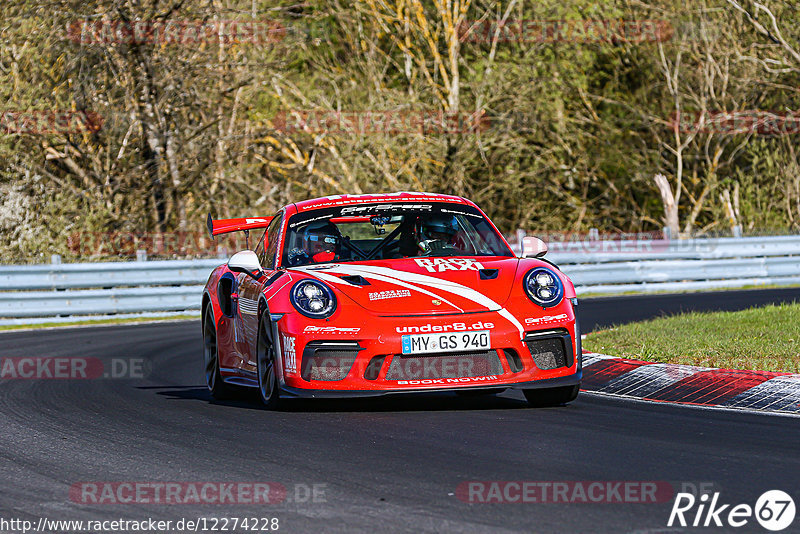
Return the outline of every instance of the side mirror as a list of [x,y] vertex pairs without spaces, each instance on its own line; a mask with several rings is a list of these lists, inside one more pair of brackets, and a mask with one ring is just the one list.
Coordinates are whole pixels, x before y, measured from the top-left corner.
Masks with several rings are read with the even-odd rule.
[[522,257],[527,258],[531,257],[536,258],[543,257],[548,252],[548,248],[545,242],[536,237],[524,237],[522,244]]
[[244,273],[257,280],[263,274],[262,269],[257,256],[253,251],[245,250],[235,254],[228,260],[228,268],[233,272]]

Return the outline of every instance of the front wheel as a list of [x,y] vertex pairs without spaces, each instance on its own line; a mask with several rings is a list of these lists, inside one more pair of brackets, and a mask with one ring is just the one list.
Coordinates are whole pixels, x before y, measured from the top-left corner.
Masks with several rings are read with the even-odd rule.
[[271,326],[270,317],[268,313],[264,312],[259,323],[257,346],[257,368],[259,397],[266,408],[273,410],[279,408],[280,400],[277,376],[275,365],[275,358],[274,349],[269,330]]
[[571,402],[577,398],[581,386],[578,383],[577,385],[543,389],[527,389],[523,390],[524,396],[530,405],[536,407],[542,407],[562,405]]

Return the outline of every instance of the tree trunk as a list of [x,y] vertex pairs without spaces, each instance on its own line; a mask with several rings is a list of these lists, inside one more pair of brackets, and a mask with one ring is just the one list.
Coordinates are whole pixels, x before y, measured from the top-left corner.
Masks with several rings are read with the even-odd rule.
[[670,234],[670,238],[677,238],[679,234],[678,204],[676,202],[675,197],[670,187],[668,180],[665,175],[659,173],[654,176],[654,180],[660,192],[664,209],[664,221],[665,227],[669,229]]

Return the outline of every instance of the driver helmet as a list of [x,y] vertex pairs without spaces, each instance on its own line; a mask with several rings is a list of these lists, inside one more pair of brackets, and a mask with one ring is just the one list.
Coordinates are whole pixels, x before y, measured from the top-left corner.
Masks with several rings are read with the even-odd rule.
[[421,241],[438,240],[450,243],[459,230],[458,222],[455,216],[439,215],[433,215],[432,217],[425,219],[421,222],[420,231]]
[[328,221],[322,221],[307,225],[302,234],[302,240],[303,248],[314,263],[327,262],[334,260],[339,249],[341,238],[341,234],[336,226]]

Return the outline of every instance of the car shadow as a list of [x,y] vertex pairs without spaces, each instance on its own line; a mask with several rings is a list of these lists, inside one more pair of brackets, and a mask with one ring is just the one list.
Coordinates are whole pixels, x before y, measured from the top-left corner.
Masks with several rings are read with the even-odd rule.
[[288,399],[281,405],[281,411],[290,412],[386,412],[445,411],[502,410],[528,408],[528,403],[522,399],[511,397],[506,393],[499,395],[487,395],[472,397],[463,397],[451,392],[440,392],[436,393],[422,393],[390,395],[378,397],[339,399]]
[[156,394],[171,400],[196,400],[205,401],[209,404],[249,409],[261,409],[255,390],[252,391],[244,389],[236,393],[229,399],[222,400],[214,398],[205,386],[145,386],[137,389],[156,390]]
[[[519,392],[507,391],[503,393],[471,396],[460,396],[453,392],[430,392],[388,395],[379,397],[349,398],[301,399],[291,398],[282,400],[279,411],[292,413],[369,412],[455,411],[528,409],[529,405]],[[250,409],[263,410],[255,390],[243,390],[232,398],[224,400],[214,399],[204,386],[151,386],[138,388],[157,390],[156,394],[174,400],[200,400],[216,405]]]

